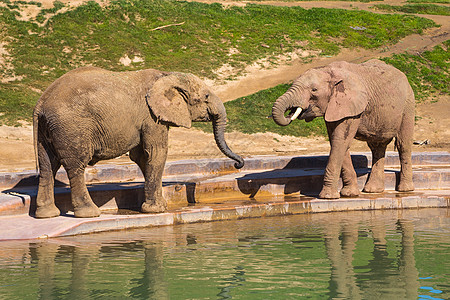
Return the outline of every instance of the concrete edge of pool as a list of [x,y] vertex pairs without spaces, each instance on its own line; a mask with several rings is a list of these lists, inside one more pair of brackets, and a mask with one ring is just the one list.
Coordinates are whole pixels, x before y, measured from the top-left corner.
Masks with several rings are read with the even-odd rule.
[[449,208],[450,200],[450,190],[423,190],[418,192],[401,194],[391,191],[376,195],[363,195],[358,198],[345,198],[337,200],[329,200],[315,199],[295,201],[270,201],[266,202],[250,201],[236,201],[223,204],[201,205],[183,207],[159,214],[141,214],[121,215],[104,213],[99,218],[83,219],[74,218],[71,214],[49,219],[36,219],[27,215],[4,216],[0,218],[0,240],[19,240],[58,237],[108,231],[171,225],[248,218],[314,213],[388,209],[415,209],[435,207]]
[[[449,207],[450,199],[450,152],[421,152],[413,154],[414,169],[415,193],[398,193],[394,191],[398,169],[398,158],[394,153],[388,153],[386,161],[386,192],[381,194],[363,194],[357,198],[344,198],[337,200],[324,200],[315,198],[321,186],[323,178],[323,169],[326,164],[327,156],[295,156],[273,157],[263,156],[246,159],[247,164],[244,170],[234,170],[231,160],[224,159],[175,161],[167,163],[163,183],[164,197],[169,201],[169,212],[160,214],[140,214],[135,211],[143,197],[143,186],[135,165],[101,165],[90,170],[86,176],[91,183],[89,191],[94,201],[102,209],[102,217],[89,219],[76,219],[70,212],[70,191],[67,186],[61,185],[55,189],[55,197],[63,215],[56,218],[41,220],[31,217],[36,191],[36,175],[33,171],[0,173],[0,240],[29,239],[64,236],[123,229],[257,217],[309,213],[358,210]],[[352,157],[359,178],[358,182],[361,189],[369,173],[370,157],[367,153],[355,153]],[[133,209],[128,215],[112,214],[111,211],[120,209]],[[61,183],[64,183],[64,172],[60,172]]]

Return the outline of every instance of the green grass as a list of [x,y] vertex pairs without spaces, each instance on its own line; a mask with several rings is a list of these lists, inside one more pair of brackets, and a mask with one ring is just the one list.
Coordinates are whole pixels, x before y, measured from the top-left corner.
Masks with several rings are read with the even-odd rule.
[[[380,1],[378,0],[316,0],[319,1],[338,1],[355,2],[363,2],[368,3],[366,2]],[[310,1],[312,0],[280,0],[280,2],[295,2]],[[242,1],[243,2],[248,0],[236,0],[238,3],[238,1]],[[266,0],[253,0],[256,1],[268,1]],[[444,1],[446,0],[441,0]]]
[[[321,55],[335,55],[344,47],[378,48],[391,44],[410,34],[421,33],[423,29],[436,26],[432,21],[414,16],[398,15],[380,15],[368,12],[317,8],[306,10],[299,7],[281,7],[258,5],[225,8],[218,4],[154,0],[117,0],[102,8],[92,0],[72,10],[51,16],[63,7],[62,2],[56,2],[53,9],[43,11],[34,21],[18,21],[17,8],[0,7],[0,40],[5,41],[5,47],[11,56],[7,60],[13,68],[0,68],[0,74],[5,78],[15,75],[24,79],[0,84],[0,124],[17,124],[17,120],[30,120],[33,107],[43,90],[53,81],[71,69],[86,65],[93,65],[117,71],[153,68],[170,71],[191,72],[202,77],[215,78],[215,70],[227,63],[239,70],[261,58],[273,57],[299,49],[321,51]],[[142,57],[145,62],[133,63],[127,67],[120,64],[118,60],[125,55]],[[160,26],[183,22],[181,26],[173,26],[158,30],[151,30]],[[230,48],[238,49],[237,53],[230,55]],[[366,30],[355,30],[350,27],[364,27]],[[0,0],[5,3],[11,3],[7,0]]]
[[450,40],[448,40],[441,45],[436,46],[433,50],[414,55],[410,54],[398,54],[388,58],[384,58],[383,60],[397,68],[406,74],[411,85],[415,93],[416,101],[422,101],[437,94],[450,94],[450,74],[449,70],[450,62]]
[[[323,118],[319,118],[315,119],[311,122],[299,121],[293,121],[289,126],[283,127],[276,124],[272,119],[268,119],[267,116],[271,115],[273,102],[280,96],[285,93],[291,84],[283,84],[269,89],[263,90],[251,95],[224,103],[227,113],[228,122],[227,129],[228,132],[236,131],[250,134],[262,132],[270,132],[282,135],[300,136],[321,135],[326,136],[326,130]],[[203,123],[193,123],[195,127],[207,132],[212,132],[211,125]]]
[[446,6],[431,4],[408,4],[401,6],[395,6],[383,4],[378,4],[374,6],[374,7],[380,10],[390,12],[399,12],[419,14],[441,15],[448,16],[450,15],[450,7]]
[[[408,0],[405,2],[412,3],[438,3],[449,4],[450,2],[450,0]],[[356,2],[366,2],[364,3],[378,1],[380,0],[338,0],[336,1]],[[311,0],[279,0],[282,2],[294,2],[309,1]],[[248,0],[234,0],[237,2],[241,1],[243,2]],[[334,1],[336,0],[317,0],[320,1]],[[268,1],[266,0],[253,0],[256,1]]]
[[18,9],[21,7],[18,5],[35,5],[39,7],[43,6],[42,5],[42,3],[34,1],[15,1],[13,2],[9,0],[2,0],[1,2],[6,4],[8,8],[13,9]]
[[450,4],[450,0],[408,0],[405,2],[410,3],[435,3],[446,4]]
[[42,9],[38,15],[36,16],[36,20],[38,23],[42,23],[44,22],[46,18],[44,17],[48,14],[54,14],[56,13],[65,6],[65,4],[59,1],[54,1],[53,4],[53,8],[47,9]]

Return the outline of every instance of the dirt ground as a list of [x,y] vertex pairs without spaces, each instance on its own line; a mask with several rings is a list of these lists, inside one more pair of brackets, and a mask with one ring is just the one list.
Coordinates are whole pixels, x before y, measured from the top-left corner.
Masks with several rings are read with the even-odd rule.
[[[300,59],[268,69],[249,67],[244,75],[233,81],[224,83],[207,80],[208,83],[223,101],[227,101],[254,93],[260,90],[291,81],[307,69],[328,64],[333,61],[344,60],[357,63],[373,58],[389,56],[395,53],[412,52],[421,52],[429,49],[449,38],[450,26],[450,18],[442,16],[421,15],[433,20],[442,26],[429,30],[421,35],[411,35],[386,49],[367,50],[355,49],[345,49],[338,56],[316,58],[306,64]],[[247,134],[233,132],[226,134],[226,140],[231,149],[245,158],[257,155],[292,155],[327,154],[330,146],[324,137],[300,138],[269,133]],[[416,106],[417,118],[414,141],[423,145],[414,145],[413,151],[450,151],[450,95],[443,95],[438,97],[437,101],[427,101]],[[32,134],[32,128],[29,123],[21,127],[0,126],[0,172],[34,169],[35,165]],[[220,152],[215,144],[213,136],[195,129],[171,128],[170,133],[169,160],[212,158],[225,157]],[[369,10],[374,3],[340,2],[275,2],[271,1],[266,3],[277,5],[297,5],[307,8],[315,7],[359,9]],[[352,145],[351,151],[365,152],[369,150],[366,144],[355,140]],[[101,163],[132,163],[126,156]],[[22,16],[27,19],[38,13],[34,11],[26,11]],[[243,5],[243,2],[219,1],[228,5]],[[71,1],[63,0],[62,2],[78,5],[83,1]],[[47,8],[54,1],[46,0],[42,8]],[[389,4],[398,4],[402,2],[389,0],[382,3]],[[393,151],[392,142],[387,150]],[[103,4],[108,2],[99,0]],[[207,2],[220,2],[218,1],[203,1]]]

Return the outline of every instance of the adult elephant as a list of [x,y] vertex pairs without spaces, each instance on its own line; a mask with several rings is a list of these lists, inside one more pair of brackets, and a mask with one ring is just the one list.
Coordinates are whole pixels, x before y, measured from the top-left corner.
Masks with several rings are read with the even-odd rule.
[[[384,191],[384,161],[387,144],[395,137],[401,164],[400,180],[396,190],[401,191],[413,191],[411,155],[414,123],[414,95],[406,77],[401,71],[378,60],[373,59],[362,64],[355,64],[344,62],[336,62],[324,67],[309,70],[295,80],[287,92],[277,99],[272,108],[273,119],[278,125],[285,126],[295,119],[304,119],[308,122],[317,117],[324,116],[331,146],[330,156],[326,168],[323,187],[318,197],[328,199],[339,198],[338,186],[340,174],[343,181],[343,187],[340,192],[340,196],[355,196],[359,194],[356,174],[352,164],[349,149],[352,138],[366,141],[372,152],[373,165],[371,173],[364,187],[364,192],[375,193]],[[291,114],[284,115],[289,110]]]
[[243,159],[229,149],[224,138],[226,122],[226,113],[223,103],[199,78],[191,74],[166,72],[150,69],[132,72],[113,72],[94,67],[84,67],[69,72],[58,79],[49,86],[40,98],[34,110],[33,120],[35,145],[40,171],[36,214],[37,218],[57,217],[60,213],[54,202],[54,176],[61,165],[65,168],[70,182],[72,203],[76,217],[95,217],[100,215],[100,211],[90,197],[85,183],[84,172],[87,165],[93,165],[101,160],[114,158],[130,151],[130,158],[139,165],[145,179],[145,200],[141,208],[141,212],[164,212],[168,206],[162,195],[162,176],[168,149],[168,134],[169,126],[191,127],[191,121],[212,121],[215,140],[220,150],[227,156],[236,161],[235,168],[241,168],[244,164]]

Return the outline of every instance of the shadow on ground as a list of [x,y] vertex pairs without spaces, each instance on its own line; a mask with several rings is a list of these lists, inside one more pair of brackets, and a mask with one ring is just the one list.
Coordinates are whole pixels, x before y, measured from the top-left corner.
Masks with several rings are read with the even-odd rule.
[[[248,174],[237,179],[238,185],[241,192],[251,198],[255,196],[258,192],[283,188],[282,194],[287,195],[297,193],[307,196],[317,196],[321,189],[323,184],[324,171],[328,160],[328,156],[314,156],[310,157],[294,157],[284,168],[261,172]],[[357,176],[360,177],[367,175],[370,171],[368,167],[368,158],[364,155],[352,155],[352,162],[354,167],[357,172]]]

